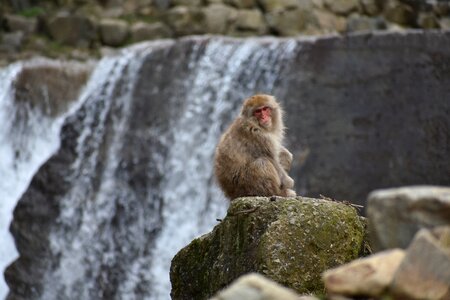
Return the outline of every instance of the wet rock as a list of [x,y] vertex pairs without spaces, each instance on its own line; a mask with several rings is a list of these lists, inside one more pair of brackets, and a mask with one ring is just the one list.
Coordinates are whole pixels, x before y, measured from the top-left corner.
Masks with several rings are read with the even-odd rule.
[[406,4],[395,1],[389,1],[386,6],[384,10],[384,15],[387,20],[394,23],[407,26],[413,26],[415,23],[416,13],[412,7]]
[[104,45],[111,46],[115,47],[123,45],[126,41],[129,35],[130,31],[128,24],[125,21],[119,20],[106,19],[99,22],[99,31],[101,40]]
[[405,256],[405,251],[398,249],[389,250],[364,258],[353,261],[351,263],[326,271],[323,277],[326,290],[330,294],[334,294],[350,296],[380,297],[386,292],[393,279],[395,272]]
[[340,15],[347,15],[351,13],[352,12],[357,11],[360,9],[360,5],[358,0],[325,0],[325,4],[328,9],[333,12]]
[[131,28],[131,38],[133,42],[137,42],[147,40],[159,39],[164,38],[169,38],[173,36],[172,30],[168,26],[161,22],[149,23],[142,22],[138,22],[133,24]]
[[6,29],[13,32],[17,31],[21,31],[27,34],[35,33],[37,26],[37,19],[35,18],[27,18],[17,15],[5,15],[4,18],[3,16]]
[[423,229],[418,232],[411,244],[403,261],[399,267],[392,284],[391,290],[396,299],[406,299],[417,300],[428,299],[439,300],[450,299],[450,226],[445,226],[429,230]]
[[375,191],[369,195],[367,211],[373,249],[378,250],[393,248],[406,248],[418,230],[422,228],[430,228],[441,225],[450,225],[450,188],[446,187],[420,186],[413,187],[395,188]]
[[228,287],[214,296],[209,300],[244,300],[242,299],[251,300],[302,300],[298,294],[267,278],[260,274],[254,273],[242,276],[236,280]]
[[200,34],[205,32],[204,23],[204,14],[200,8],[184,6],[176,6],[168,11],[167,18],[168,25],[172,28],[176,36],[188,35],[193,34]]
[[57,16],[50,20],[47,25],[50,34],[53,39],[60,43],[72,46],[83,47],[83,48],[90,47],[97,38],[97,32],[96,27],[92,20],[86,16],[70,15],[64,13]]
[[308,198],[277,198],[275,202],[263,197],[250,197],[233,200],[226,217],[212,232],[194,240],[177,254],[172,261],[170,274],[172,285],[171,299],[206,299],[241,275],[250,272],[258,272],[300,293],[319,292],[323,289],[321,273],[325,270],[352,260],[360,255],[364,240],[364,226],[354,208],[337,202]]
[[232,7],[221,4],[212,4],[203,9],[203,11],[205,18],[205,24],[207,33],[222,34],[227,32],[229,25],[235,21],[237,17],[237,13],[236,9],[232,8]]

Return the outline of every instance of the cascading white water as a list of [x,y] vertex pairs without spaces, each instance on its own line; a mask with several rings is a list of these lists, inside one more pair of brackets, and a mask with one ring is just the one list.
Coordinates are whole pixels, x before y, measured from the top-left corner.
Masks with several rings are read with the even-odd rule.
[[[5,268],[17,255],[13,240],[9,232],[9,225],[12,219],[12,212],[19,198],[24,192],[38,168],[55,152],[59,145],[59,132],[61,128],[64,116],[51,117],[43,112],[50,110],[49,106],[42,110],[34,107],[28,102],[16,102],[13,95],[14,89],[14,83],[20,71],[25,67],[56,66],[60,63],[48,60],[39,59],[30,61],[15,63],[0,71],[0,119],[2,124],[0,128],[0,246],[0,269],[2,273]],[[1,275],[0,286],[0,299],[4,298],[9,290]],[[42,99],[44,104],[48,106],[48,99]]]
[[[146,195],[140,194],[124,181],[134,179],[120,166],[127,160],[121,157],[127,135],[131,129],[133,97],[142,66],[155,47],[165,47],[173,42],[146,43],[127,49],[120,55],[103,59],[96,67],[78,103],[83,109],[78,121],[71,120],[79,132],[76,144],[76,158],[67,168],[70,174],[65,180],[70,182],[70,189],[58,201],[60,213],[49,235],[51,257],[57,257],[42,279],[42,299],[160,299],[170,299],[169,267],[172,257],[194,238],[210,230],[225,213],[228,203],[215,184],[212,173],[214,148],[222,131],[237,113],[243,99],[257,92],[274,93],[280,69],[296,52],[297,43],[293,40],[279,41],[275,40],[249,39],[241,43],[228,43],[225,39],[212,39],[198,45],[187,59],[189,71],[179,94],[183,94],[182,111],[178,117],[170,121],[170,131],[165,131],[154,126],[145,132],[163,146],[164,153],[151,153],[157,168],[148,171],[162,175],[162,182]],[[55,130],[43,136],[55,136],[56,141],[47,142],[51,151],[39,158],[41,164],[58,146],[57,134],[62,121],[51,122]],[[39,164],[32,168],[27,167],[27,180],[10,205],[9,214]],[[153,230],[158,233],[155,241],[149,242],[148,232]],[[151,209],[162,215],[162,220],[152,220]],[[161,203],[154,203],[156,192]],[[160,72],[155,66],[154,72]]]
[[[194,238],[211,230],[216,223],[216,219],[224,216],[228,202],[213,181],[213,162],[214,150],[221,133],[232,117],[237,115],[242,100],[256,92],[272,93],[278,74],[277,69],[282,65],[282,61],[292,55],[296,46],[296,42],[268,43],[266,47],[261,47],[261,42],[249,40],[239,45],[227,44],[220,40],[213,41],[207,44],[202,57],[196,64],[190,77],[186,82],[189,86],[183,114],[172,129],[174,136],[174,143],[169,146],[170,151],[168,157],[163,188],[163,226],[153,251],[152,271],[152,299],[170,299],[170,286],[169,273],[171,258]],[[257,91],[258,86],[264,86],[264,90]],[[240,78],[246,80],[243,85]]]

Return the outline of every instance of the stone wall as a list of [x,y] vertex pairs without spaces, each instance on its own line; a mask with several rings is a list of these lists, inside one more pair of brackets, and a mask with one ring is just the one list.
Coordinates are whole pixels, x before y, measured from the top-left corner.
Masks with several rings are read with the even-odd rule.
[[37,52],[50,57],[64,57],[82,59],[128,44],[145,40],[177,37],[195,34],[219,34],[235,36],[273,35],[277,36],[314,35],[372,30],[400,30],[404,28],[450,28],[450,5],[448,1],[428,0],[190,0],[99,0],[95,1],[75,0],[7,0],[0,3],[0,66],[9,61],[33,55]]

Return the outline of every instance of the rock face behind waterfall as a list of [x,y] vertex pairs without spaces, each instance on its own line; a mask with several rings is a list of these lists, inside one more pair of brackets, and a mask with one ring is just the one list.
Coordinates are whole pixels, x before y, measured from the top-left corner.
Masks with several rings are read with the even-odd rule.
[[174,257],[171,269],[172,299],[207,299],[241,275],[252,272],[264,274],[279,283],[294,289],[301,293],[323,293],[323,285],[321,281],[321,272],[356,258],[364,251],[364,224],[358,216],[355,209],[345,204],[324,200],[298,197],[290,199],[280,198],[272,202],[269,198],[240,198],[232,202],[226,217],[212,232],[194,240]]
[[362,202],[370,190],[383,187],[418,183],[448,185],[450,115],[450,32],[411,32],[310,39],[277,39],[273,38],[231,39],[219,37],[197,37],[140,44],[98,63],[81,97],[78,111],[67,118],[61,132],[61,148],[39,170],[16,207],[11,228],[20,256],[5,272],[10,290],[9,299],[169,299],[169,262],[177,251],[201,234],[209,231],[224,214],[227,203],[214,183],[212,169],[214,147],[220,135],[238,111],[242,100],[252,94],[262,92],[276,95],[286,108],[287,146],[294,154],[292,174],[299,194],[316,196],[320,193],[334,198]]

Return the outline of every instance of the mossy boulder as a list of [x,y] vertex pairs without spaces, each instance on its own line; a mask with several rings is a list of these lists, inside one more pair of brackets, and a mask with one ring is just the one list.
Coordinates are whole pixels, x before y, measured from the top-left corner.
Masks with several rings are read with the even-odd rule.
[[300,293],[323,293],[323,284],[321,280],[321,272],[352,260],[361,255],[365,241],[365,224],[353,207],[339,202],[302,197],[286,198],[246,197],[234,200],[229,207],[227,215],[211,232],[194,240],[173,258],[170,273],[172,288],[171,295],[173,299],[207,299],[241,275],[251,272],[257,272],[265,275],[279,283],[291,288]]

